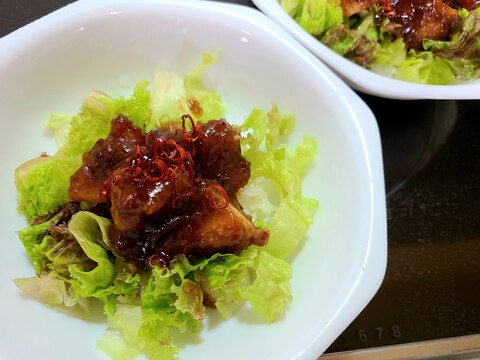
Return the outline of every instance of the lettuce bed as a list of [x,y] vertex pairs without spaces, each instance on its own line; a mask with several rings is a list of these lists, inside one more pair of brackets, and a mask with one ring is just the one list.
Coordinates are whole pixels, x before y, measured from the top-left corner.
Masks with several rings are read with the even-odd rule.
[[425,84],[450,84],[480,77],[480,8],[473,10],[460,9],[458,13],[459,19],[448,38],[444,40],[424,40],[422,44],[423,50],[407,49],[402,38],[397,36],[390,28],[388,22],[376,22],[376,7],[344,19],[339,0],[280,0],[281,5],[285,10],[303,29],[317,38],[323,43],[339,54],[366,68],[383,75],[406,81]]
[[[65,204],[69,202],[68,190],[70,177],[81,165],[83,153],[89,150],[97,140],[108,135],[112,118],[122,113],[145,131],[153,130],[188,113],[197,121],[223,118],[225,107],[219,95],[204,88],[201,79],[206,68],[215,62],[215,57],[205,53],[202,63],[183,78],[172,72],[159,71],[152,85],[146,81],[138,82],[129,98],[114,98],[96,91],[85,98],[79,113],[75,115],[53,114],[47,124],[60,147],[53,156],[43,156],[21,165],[16,172],[19,210],[32,225],[20,231],[19,236],[32,262],[36,277],[15,279],[16,285],[24,292],[39,299],[51,307],[82,317],[88,317],[95,302],[100,302],[108,319],[108,327],[98,346],[113,358],[128,359],[144,354],[151,359],[170,359],[179,351],[172,343],[172,330],[199,332],[205,313],[204,298],[213,299],[217,311],[225,318],[232,316],[239,305],[247,300],[266,324],[282,319],[292,298],[290,293],[291,267],[287,261],[305,236],[319,203],[302,195],[302,179],[316,152],[316,141],[308,136],[292,150],[285,145],[294,126],[294,117],[280,114],[275,105],[269,112],[255,109],[242,125],[242,153],[251,163],[250,183],[238,193],[238,200],[257,225],[269,229],[270,238],[266,247],[250,246],[238,255],[220,254],[190,262],[183,256],[176,256],[169,268],[157,267],[141,272],[111,251],[106,229],[112,221],[88,211],[92,204],[80,204],[80,210],[73,215],[67,225],[68,235],[60,239],[50,234],[51,226],[64,216]],[[202,107],[201,115],[189,112],[193,100]]]

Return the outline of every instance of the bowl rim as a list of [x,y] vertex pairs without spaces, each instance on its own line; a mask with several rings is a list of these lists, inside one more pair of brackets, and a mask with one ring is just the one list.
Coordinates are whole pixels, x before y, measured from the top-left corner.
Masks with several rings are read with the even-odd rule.
[[[202,9],[235,17],[254,24],[282,41],[290,50],[294,51],[306,62],[339,94],[346,94],[351,101],[347,102],[346,97],[341,95],[346,107],[353,115],[356,129],[361,136],[368,170],[370,197],[369,237],[364,259],[353,286],[344,300],[338,307],[335,314],[324,328],[295,358],[302,359],[316,359],[341,333],[369,302],[377,291],[385,275],[387,258],[386,204],[383,168],[379,130],[373,113],[361,98],[349,87],[329,68],[300,44],[280,26],[259,11],[242,5],[200,0],[105,0],[101,2],[94,0],[79,0],[24,26],[0,39],[0,52],[23,46],[23,41],[46,30],[50,30],[58,24],[63,24],[70,17],[88,11],[112,5],[126,4],[140,6],[147,4],[154,4],[187,8]],[[339,317],[341,312],[347,315]],[[329,334],[324,333],[329,328]]]
[[306,31],[286,13],[280,5],[278,0],[252,0],[256,7],[282,27],[299,42],[331,68],[352,87],[361,92],[380,97],[403,100],[427,99],[446,100],[457,100],[480,99],[480,80],[474,80],[463,83],[448,85],[432,85],[409,82],[387,77],[373,72],[337,54]]

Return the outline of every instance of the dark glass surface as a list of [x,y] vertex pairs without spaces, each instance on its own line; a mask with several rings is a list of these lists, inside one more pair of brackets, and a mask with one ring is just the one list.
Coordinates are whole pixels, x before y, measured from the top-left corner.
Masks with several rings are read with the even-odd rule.
[[73,2],[73,0],[0,0],[0,38],[15,30],[61,7]]
[[[382,139],[386,182],[388,221],[388,262],[386,275],[381,287],[370,303],[326,352],[330,352],[365,348],[480,333],[480,101],[397,101],[359,94],[372,109],[378,121]],[[72,1],[64,0],[0,0],[0,37]],[[249,0],[229,0],[233,2],[253,6]]]
[[378,292],[368,305],[326,352],[333,352],[453,337],[480,333],[480,108],[480,101],[395,101],[361,95],[377,116],[382,138],[387,189],[388,235],[388,263],[385,278]]

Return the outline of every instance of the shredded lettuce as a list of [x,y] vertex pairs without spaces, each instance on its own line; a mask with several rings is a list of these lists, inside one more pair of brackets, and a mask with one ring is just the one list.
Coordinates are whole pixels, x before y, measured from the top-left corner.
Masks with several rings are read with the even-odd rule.
[[[307,135],[294,149],[289,148],[289,138],[295,126],[295,117],[282,114],[275,105],[269,112],[255,109],[242,125],[242,152],[251,164],[251,181],[238,196],[254,206],[246,206],[245,211],[254,218],[256,225],[265,227],[270,233],[269,244],[263,247],[251,246],[239,254],[219,254],[189,262],[185,256],[177,256],[168,268],[156,266],[149,271],[140,271],[112,251],[107,230],[112,221],[89,211],[92,204],[81,204],[80,210],[65,220],[65,204],[69,203],[68,189],[71,175],[80,167],[83,153],[109,134],[112,119],[119,114],[126,114],[132,122],[147,132],[171,121],[178,121],[184,113],[191,113],[197,122],[224,117],[225,107],[219,95],[205,88],[202,79],[209,66],[215,63],[217,56],[205,54],[202,63],[182,78],[178,74],[165,71],[158,72],[152,85],[147,80],[137,83],[130,97],[113,98],[96,90],[85,98],[77,115],[53,114],[46,124],[55,137],[60,149],[51,156],[43,156],[21,165],[16,172],[19,209],[33,224],[20,231],[19,236],[38,276],[14,280],[16,285],[25,293],[58,310],[82,317],[89,317],[93,303],[101,303],[108,320],[108,328],[97,346],[114,359],[132,359],[142,354],[151,359],[172,359],[179,350],[173,345],[173,332],[198,332],[206,315],[206,304],[214,306],[225,319],[233,316],[240,305],[246,302],[267,324],[282,319],[292,299],[290,288],[292,269],[287,260],[295,252],[306,233],[318,204],[316,200],[305,198],[302,193],[302,181],[316,153],[316,141]],[[262,208],[256,207],[259,191],[264,191]],[[191,106],[200,106],[203,111],[192,113]],[[305,1],[304,11],[310,7]]]

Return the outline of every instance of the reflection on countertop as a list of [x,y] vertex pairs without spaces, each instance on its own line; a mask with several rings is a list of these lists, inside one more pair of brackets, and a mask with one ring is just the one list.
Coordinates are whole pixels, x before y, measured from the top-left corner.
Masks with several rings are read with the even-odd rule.
[[[426,101],[408,102],[380,99],[362,95],[377,116],[383,143],[388,198],[387,202],[388,220],[388,263],[385,278],[377,294],[368,305],[327,351],[331,353],[352,350],[379,348],[385,346],[480,334],[480,140],[480,101]],[[480,336],[475,345],[480,349]]]

